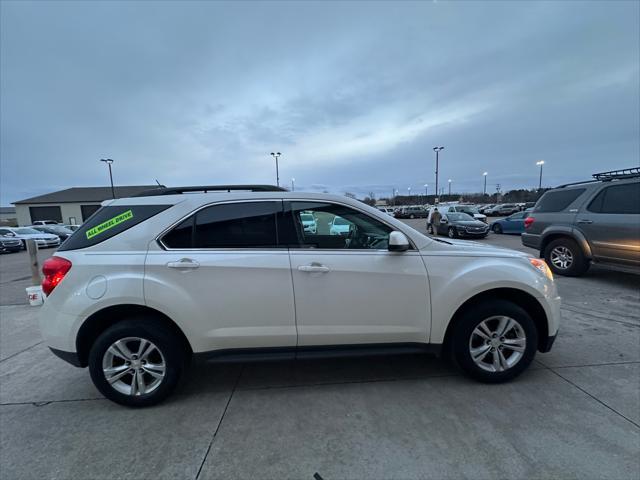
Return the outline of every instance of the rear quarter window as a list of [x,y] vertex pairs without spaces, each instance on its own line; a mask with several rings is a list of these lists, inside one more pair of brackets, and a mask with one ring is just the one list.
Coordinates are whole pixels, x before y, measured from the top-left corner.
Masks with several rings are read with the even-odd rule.
[[564,210],[578,198],[585,190],[584,188],[576,188],[578,189],[559,190],[547,192],[540,198],[534,209],[535,212],[559,212]]
[[124,206],[109,206],[100,208],[67,239],[59,249],[59,251],[75,250],[89,247],[98,244],[123,232],[134,226],[139,224],[165,210],[172,205],[134,205],[128,206]]

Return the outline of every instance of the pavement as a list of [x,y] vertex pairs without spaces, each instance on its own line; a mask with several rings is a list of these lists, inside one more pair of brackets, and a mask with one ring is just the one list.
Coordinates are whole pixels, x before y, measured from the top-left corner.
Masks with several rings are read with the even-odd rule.
[[[594,268],[583,278],[557,278],[563,300],[561,332],[551,353],[538,354],[532,367],[515,381],[500,385],[481,385],[462,376],[448,362],[424,355],[234,364],[195,364],[178,393],[159,406],[146,409],[128,409],[104,400],[93,386],[86,369],[77,369],[54,357],[42,343],[37,326],[38,307],[30,307],[12,293],[29,273],[26,261],[23,271],[11,262],[20,263],[19,254],[0,256],[2,303],[0,307],[0,478],[5,479],[91,479],[114,478],[147,479],[315,479],[409,479],[488,478],[639,479],[640,475],[640,298],[638,276]],[[520,245],[519,236],[491,235],[484,241],[534,253]],[[424,220],[409,221],[422,230]]]

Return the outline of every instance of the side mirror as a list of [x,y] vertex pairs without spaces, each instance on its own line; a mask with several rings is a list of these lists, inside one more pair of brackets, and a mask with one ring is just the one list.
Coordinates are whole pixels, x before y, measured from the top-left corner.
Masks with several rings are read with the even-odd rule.
[[440,223],[445,224],[449,223],[448,222],[447,218],[441,218]]
[[401,252],[405,251],[410,248],[410,244],[408,239],[402,232],[396,231],[392,231],[389,236],[388,247],[388,251]]

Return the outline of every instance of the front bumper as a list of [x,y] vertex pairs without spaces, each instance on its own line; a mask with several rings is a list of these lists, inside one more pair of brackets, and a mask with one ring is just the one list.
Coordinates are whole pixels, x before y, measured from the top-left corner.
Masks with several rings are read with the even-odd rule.
[[541,353],[546,353],[550,351],[557,337],[557,332],[556,334],[548,337],[540,342],[538,349]]

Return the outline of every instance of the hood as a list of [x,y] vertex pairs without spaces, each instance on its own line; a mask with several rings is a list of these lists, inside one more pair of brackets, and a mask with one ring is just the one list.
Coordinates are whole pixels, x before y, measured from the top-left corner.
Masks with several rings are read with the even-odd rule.
[[510,249],[495,246],[475,241],[448,239],[440,239],[436,240],[432,238],[432,242],[426,246],[419,250],[425,253],[435,253],[449,255],[474,256],[504,257],[521,258],[528,258],[532,256],[526,253]]
[[449,223],[452,225],[465,226],[482,227],[486,227],[487,225],[483,222],[471,220],[467,220],[463,221],[450,221]]

